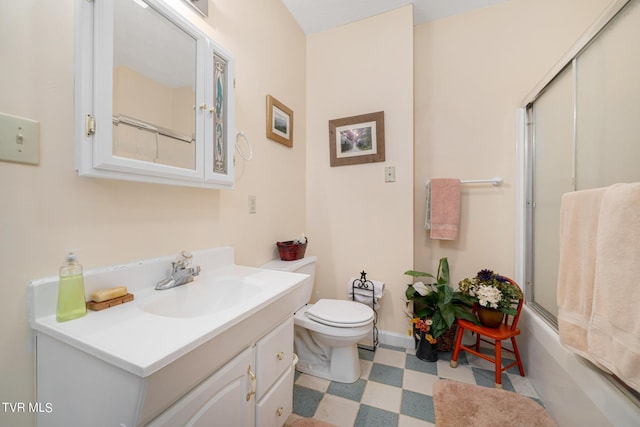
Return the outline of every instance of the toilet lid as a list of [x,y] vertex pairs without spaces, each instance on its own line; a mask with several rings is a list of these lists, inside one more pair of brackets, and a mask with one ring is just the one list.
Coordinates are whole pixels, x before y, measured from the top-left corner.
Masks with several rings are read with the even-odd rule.
[[311,306],[307,312],[308,316],[317,322],[332,326],[341,327],[356,327],[365,325],[373,319],[374,313],[372,309],[368,306],[358,302],[342,300],[321,299]]

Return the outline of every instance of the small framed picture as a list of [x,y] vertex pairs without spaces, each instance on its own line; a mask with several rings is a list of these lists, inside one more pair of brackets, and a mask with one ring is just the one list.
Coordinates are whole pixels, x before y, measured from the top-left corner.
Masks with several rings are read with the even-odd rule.
[[267,111],[266,136],[270,139],[285,145],[289,147],[293,147],[293,126],[294,122],[293,111],[289,108],[270,95],[267,95]]
[[336,166],[349,165],[365,163],[380,162],[385,160],[384,125],[384,111],[372,113],[332,120],[329,121],[330,166]]

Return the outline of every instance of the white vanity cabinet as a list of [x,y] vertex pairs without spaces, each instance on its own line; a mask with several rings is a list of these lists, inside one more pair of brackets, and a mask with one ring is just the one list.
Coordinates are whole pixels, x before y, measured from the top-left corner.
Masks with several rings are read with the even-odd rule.
[[260,426],[281,427],[292,412],[293,384],[294,368],[292,363],[293,355],[293,319],[291,318],[282,323],[252,347],[245,350],[191,391],[150,423],[147,427],[196,426],[235,426],[239,427]]
[[[259,426],[282,427],[292,410],[294,368],[293,363],[293,318],[289,317],[270,331],[199,382],[200,373],[207,370],[206,363],[214,361],[222,349],[214,343],[208,343],[168,367],[166,372],[161,371],[147,378],[137,377],[45,335],[38,335],[37,375],[38,379],[38,399],[52,404],[54,412],[38,414],[38,426],[68,426],[75,422],[88,423],[93,426],[117,426],[128,427],[223,426],[246,427]],[[96,415],[103,406],[114,409]],[[196,384],[190,391],[185,384]],[[59,393],[62,387],[66,393]]]
[[[165,257],[85,272],[85,289],[88,294],[112,283],[130,283],[129,291],[136,295],[133,301],[66,322],[57,322],[55,314],[59,278],[51,277],[31,281],[28,292],[29,320],[33,330],[36,359],[36,401],[53,410],[36,414],[38,427],[90,426],[94,427],[257,426],[281,427],[292,411],[294,367],[293,342],[294,338],[293,313],[305,296],[303,282],[310,276],[234,265],[232,248],[224,247],[194,252],[194,264],[207,266],[193,283],[173,289],[157,291],[147,285],[166,277],[166,267],[175,258]],[[238,295],[244,289],[244,297]]]

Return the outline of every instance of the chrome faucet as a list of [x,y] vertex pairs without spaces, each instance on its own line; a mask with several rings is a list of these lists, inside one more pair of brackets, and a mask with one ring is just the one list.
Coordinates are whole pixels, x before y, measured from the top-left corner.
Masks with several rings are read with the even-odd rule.
[[172,262],[171,272],[169,277],[157,283],[155,287],[156,290],[162,290],[180,286],[193,281],[195,276],[199,275],[201,270],[200,266],[190,266],[192,258],[192,254],[186,251],[182,251],[178,256],[175,261]]

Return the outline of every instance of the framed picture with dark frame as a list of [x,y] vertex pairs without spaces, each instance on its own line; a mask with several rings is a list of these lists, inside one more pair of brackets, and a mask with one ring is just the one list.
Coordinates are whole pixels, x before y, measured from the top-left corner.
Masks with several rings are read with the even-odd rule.
[[267,95],[267,111],[266,136],[270,139],[285,145],[289,147],[293,147],[293,123],[294,125],[293,111],[289,108],[270,95]]
[[384,117],[384,111],[337,119],[329,121],[330,166],[350,165],[366,163],[380,162],[385,160]]

